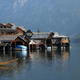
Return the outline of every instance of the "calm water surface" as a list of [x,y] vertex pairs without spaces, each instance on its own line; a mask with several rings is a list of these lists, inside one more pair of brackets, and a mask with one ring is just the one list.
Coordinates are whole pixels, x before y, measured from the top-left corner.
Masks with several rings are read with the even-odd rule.
[[[0,80],[80,80],[80,46],[73,45],[71,49],[69,50],[71,51],[61,51],[61,52],[57,50],[53,50],[52,54],[51,52],[44,51],[46,52],[41,52],[37,50],[38,51],[30,52],[30,58],[29,56],[26,60],[22,61],[19,61],[9,65],[4,66],[0,66]],[[4,57],[0,57],[0,60],[4,60],[6,58]]]

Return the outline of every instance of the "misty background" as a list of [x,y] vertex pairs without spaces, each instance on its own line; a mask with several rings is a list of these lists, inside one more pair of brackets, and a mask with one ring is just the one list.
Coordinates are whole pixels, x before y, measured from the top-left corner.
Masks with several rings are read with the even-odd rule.
[[15,23],[17,25],[23,26],[27,29],[31,29],[33,31],[37,31],[38,28],[41,31],[47,31],[45,32],[49,31],[58,32],[62,34],[71,36],[76,35],[80,33],[80,0],[0,0],[0,22],[2,23],[6,23],[10,22],[11,23]]

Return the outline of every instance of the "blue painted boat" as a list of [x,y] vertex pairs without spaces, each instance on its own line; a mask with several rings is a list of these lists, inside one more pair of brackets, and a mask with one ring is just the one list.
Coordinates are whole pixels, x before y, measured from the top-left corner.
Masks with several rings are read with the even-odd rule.
[[16,49],[15,47],[16,51],[16,57],[21,58],[25,58],[27,55],[27,47],[23,45],[16,45]]
[[16,45],[16,49],[15,47],[16,51],[26,51],[27,49],[27,47],[23,45]]

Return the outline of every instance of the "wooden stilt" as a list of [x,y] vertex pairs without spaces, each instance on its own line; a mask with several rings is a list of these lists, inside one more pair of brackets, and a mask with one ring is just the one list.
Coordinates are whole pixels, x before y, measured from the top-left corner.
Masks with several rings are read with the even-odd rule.
[[10,56],[12,56],[12,47],[10,45]]
[[5,57],[5,46],[3,46],[3,54]]

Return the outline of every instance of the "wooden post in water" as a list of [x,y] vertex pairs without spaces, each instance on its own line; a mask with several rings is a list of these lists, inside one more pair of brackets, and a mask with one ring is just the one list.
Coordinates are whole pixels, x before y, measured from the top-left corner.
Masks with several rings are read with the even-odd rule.
[[47,46],[46,43],[46,39],[45,41],[45,52],[46,50]]
[[5,46],[3,46],[3,54],[5,57]]
[[12,56],[12,47],[10,45],[10,56]]
[[53,50],[53,45],[51,43],[51,53]]

